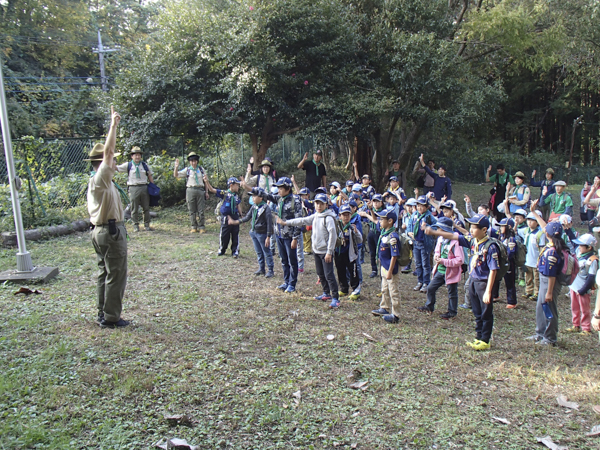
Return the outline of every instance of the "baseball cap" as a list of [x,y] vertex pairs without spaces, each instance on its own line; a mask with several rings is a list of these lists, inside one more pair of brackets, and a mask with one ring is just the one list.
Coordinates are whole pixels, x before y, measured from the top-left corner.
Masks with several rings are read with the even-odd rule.
[[356,183],[352,186],[352,191],[360,191],[362,190],[362,186],[360,184]]
[[300,188],[299,194],[302,195],[309,195],[311,191],[310,190],[309,188],[305,187],[301,189]]
[[489,228],[489,218],[486,216],[482,214],[477,214],[473,216],[474,217],[464,219],[469,223],[471,224],[475,224],[485,228]]
[[370,176],[368,174],[364,174],[361,179],[367,178],[370,179]]
[[520,215],[524,217],[528,216],[527,215],[527,211],[521,208],[519,209],[518,209],[512,214],[515,215]]
[[454,210],[454,209],[456,205],[451,202],[453,201],[448,200],[440,205],[441,208],[445,208],[449,209]]
[[557,222],[551,222],[546,225],[545,230],[548,235],[553,236],[559,236],[562,234],[563,230],[562,226]]
[[320,193],[316,195],[314,199],[315,202],[321,202],[327,204],[328,202],[327,195],[325,194]]
[[354,185],[354,181],[350,180],[347,180],[345,186],[346,184],[346,187],[352,186]]
[[286,177],[280,177],[279,180],[274,183],[274,186],[281,187],[286,187],[291,188],[293,184],[290,178]]
[[339,214],[346,213],[352,213],[352,211],[349,204],[345,203],[339,209]]
[[499,223],[500,226],[505,226],[514,227],[514,223],[515,224],[513,219],[505,218],[503,218]]
[[570,215],[566,214],[561,214],[563,215],[559,216],[559,221],[561,224],[565,223],[569,224],[572,223],[572,218]]
[[234,177],[230,177],[228,180],[227,184],[229,185],[236,184],[240,184],[240,182],[238,178]]
[[389,181],[395,181],[397,182],[398,180],[396,176],[391,176],[389,179]]
[[319,193],[323,194],[327,194],[327,192],[325,188],[323,187],[319,187],[315,189],[315,194],[319,194]]
[[378,212],[376,212],[376,215],[382,218],[386,218],[394,221],[394,223],[397,219],[397,215],[393,209],[383,209],[382,211]]
[[347,204],[352,207],[358,208],[358,205],[354,199],[351,199]]
[[527,214],[526,219],[530,219],[538,221],[537,220],[537,219],[536,215],[532,212],[531,212]]
[[426,196],[419,196],[417,200],[416,201],[417,204],[427,205],[428,204],[428,200]]
[[417,205],[417,201],[413,198],[409,198],[406,203],[407,206],[415,206]]
[[319,149],[315,151],[314,150],[313,154],[322,155],[322,150]]
[[373,195],[373,196],[371,200],[374,201],[378,201],[382,202],[383,200],[383,198],[381,194],[377,194]]
[[582,245],[589,246],[594,248],[597,246],[597,242],[596,238],[592,235],[588,233],[587,233],[572,241],[574,244],[578,245]]
[[441,229],[443,231],[449,232],[453,232],[453,227],[454,223],[453,220],[447,217],[440,217],[437,221],[437,222],[431,225],[431,228],[437,229]]
[[252,195],[259,196],[263,198],[264,198],[266,194],[264,190],[260,188],[256,187],[254,187],[249,193],[248,191],[248,195]]
[[334,186],[339,189],[341,188],[341,185],[336,181],[333,182],[328,185],[330,186]]

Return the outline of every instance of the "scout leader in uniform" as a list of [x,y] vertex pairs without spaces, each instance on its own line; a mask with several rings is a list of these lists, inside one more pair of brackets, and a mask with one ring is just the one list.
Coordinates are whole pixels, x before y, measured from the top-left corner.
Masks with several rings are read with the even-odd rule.
[[121,164],[117,166],[117,172],[128,173],[127,185],[132,209],[132,217],[134,224],[134,232],[139,232],[139,206],[143,211],[144,225],[146,231],[151,231],[150,224],[150,197],[148,193],[148,183],[153,181],[152,171],[142,159],[143,152],[140,147],[134,146],[130,151],[132,161]]
[[191,229],[191,233],[205,233],[205,218],[204,214],[205,206],[205,201],[208,200],[208,194],[205,189],[204,180],[206,173],[203,167],[198,165],[199,157],[195,152],[190,152],[187,158],[190,166],[179,171],[179,159],[176,159],[174,169],[174,178],[186,178],[186,201],[190,217]]
[[88,185],[87,200],[90,219],[92,226],[92,242],[97,255],[99,271],[97,282],[97,290],[98,324],[104,328],[126,327],[130,322],[121,318],[122,304],[127,278],[127,234],[124,224],[124,217],[123,208],[118,191],[112,180],[117,170],[114,158],[120,154],[115,154],[116,130],[121,118],[111,105],[111,126],[104,145],[96,143],[89,156],[93,169]]

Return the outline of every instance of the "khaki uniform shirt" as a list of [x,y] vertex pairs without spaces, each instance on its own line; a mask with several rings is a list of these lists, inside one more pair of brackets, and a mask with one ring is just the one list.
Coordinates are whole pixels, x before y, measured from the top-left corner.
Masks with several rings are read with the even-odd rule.
[[[145,172],[144,166],[142,162],[139,163],[139,172],[140,178],[137,177],[136,165],[132,160],[131,162],[132,166],[130,171],[129,171],[127,183],[128,186],[142,185],[146,185],[149,183],[148,174],[152,175],[153,174],[152,170],[148,165],[148,173]],[[129,162],[117,166],[117,172],[123,173],[127,172]]]
[[[186,187],[197,187],[204,188],[203,174],[207,172],[200,166],[197,167],[196,171],[190,166],[189,166],[179,171],[178,172],[178,178],[187,178]],[[187,175],[189,170],[189,176]]]
[[118,222],[122,222],[124,218],[123,208],[118,190],[112,181],[114,175],[116,171],[102,162],[97,171],[90,179],[88,183],[88,190],[87,194],[88,210],[90,216],[90,220],[93,225],[102,225],[107,224],[109,219],[114,219]]

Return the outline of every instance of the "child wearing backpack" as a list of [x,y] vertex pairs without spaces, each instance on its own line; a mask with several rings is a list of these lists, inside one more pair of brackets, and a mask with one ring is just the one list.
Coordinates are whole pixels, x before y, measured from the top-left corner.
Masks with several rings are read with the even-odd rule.
[[131,150],[132,161],[127,162],[117,166],[117,172],[127,172],[128,176],[127,183],[130,201],[131,201],[131,217],[134,223],[134,232],[139,232],[139,207],[143,212],[144,226],[146,231],[151,231],[150,224],[150,197],[148,193],[148,182],[153,183],[153,172],[142,158],[143,153],[139,146],[134,146]]
[[417,212],[414,219],[412,232],[413,246],[413,254],[416,265],[416,269],[418,281],[417,285],[412,289],[423,293],[427,293],[427,287],[430,281],[431,275],[431,270],[430,255],[433,249],[435,242],[431,236],[424,234],[420,224],[433,225],[436,221],[429,209],[428,200],[426,196],[420,196],[417,200]]
[[382,317],[388,323],[399,323],[399,317],[400,295],[399,286],[400,276],[398,259],[401,254],[400,244],[400,238],[393,226],[398,219],[394,211],[388,209],[384,209],[377,214],[380,219],[382,229],[378,244],[378,254],[381,265],[381,283],[382,298],[378,309],[372,311],[373,315]]
[[[402,221],[401,230],[398,230],[400,234],[404,234],[409,240],[410,238],[408,232],[412,232],[414,225],[413,220],[416,210],[416,199],[410,197],[405,204],[403,213],[402,217]],[[411,273],[412,269],[411,269],[413,257],[412,246],[412,239],[411,242],[411,258],[409,262],[406,266],[401,269],[401,272],[405,274]]]
[[[517,307],[516,278],[517,265],[516,260],[519,247],[514,232],[514,221],[509,218],[505,218],[500,221],[500,232],[499,239],[505,247],[507,252],[509,267],[504,279],[507,295],[507,309],[513,309]],[[493,293],[493,298],[495,299],[499,298],[499,292],[501,279],[497,279],[494,284]]]
[[465,220],[470,223],[470,235],[465,236],[440,230],[435,230],[431,227],[423,224],[424,232],[429,236],[441,236],[446,239],[457,240],[460,246],[470,248],[471,252],[469,294],[472,309],[476,322],[476,339],[466,344],[477,351],[489,350],[493,327],[494,318],[493,313],[492,290],[497,275],[503,276],[506,270],[506,253],[501,244],[489,237],[487,232],[490,225],[488,216],[477,214]]
[[228,215],[236,222],[242,214],[241,205],[241,200],[239,194],[240,181],[235,177],[228,178],[228,187],[227,191],[213,188],[210,183],[206,174],[204,177],[204,183],[208,191],[215,194],[219,198],[223,200],[220,209],[220,241],[218,256],[223,256],[228,248],[230,239],[231,243],[232,256],[236,259],[239,255],[239,225],[230,225]]
[[[369,247],[370,258],[372,271],[369,278],[374,278],[377,274],[378,270],[377,265],[377,247],[381,230],[380,227],[379,221],[376,214],[383,210],[383,197],[379,194],[375,194],[371,201],[371,205],[368,212],[366,211],[359,211],[358,214],[362,217],[369,219],[368,227],[369,225],[369,231],[367,236],[367,240]],[[340,209],[340,216],[341,214],[341,207]]]
[[[457,315],[458,299],[458,283],[461,278],[461,267],[464,261],[464,253],[457,240],[446,239],[440,236],[437,240],[436,246],[434,252],[434,259],[435,265],[432,271],[432,278],[427,290],[427,301],[425,305],[417,308],[419,311],[431,314],[435,308],[437,290],[445,284],[448,291],[448,308],[446,313],[441,314],[441,318],[448,321]],[[449,233],[453,233],[453,219],[446,217],[441,217],[432,227]]]
[[[351,300],[357,300],[360,295],[353,292],[359,288],[360,282],[357,269],[358,257],[358,244],[362,243],[363,239],[356,226],[350,222],[352,213],[350,206],[345,204],[340,207],[339,213],[341,220],[341,228],[340,233],[343,238],[343,244],[335,249],[335,264],[337,271],[339,282],[339,298],[349,295],[349,284],[353,291],[349,298]],[[350,279],[348,283],[348,273]]]
[[[540,274],[540,282],[539,293],[536,306],[536,334],[527,338],[539,345],[556,346],[558,327],[558,315],[557,302],[562,285],[559,281],[564,262],[564,256],[568,250],[566,245],[561,236],[563,232],[562,226],[557,222],[550,222],[545,227],[544,231],[548,242],[541,252],[537,268]],[[540,216],[534,213],[542,221]]]
[[598,257],[594,251],[598,241],[590,234],[584,234],[572,242],[579,246],[576,254],[579,267],[579,271],[573,282],[569,287],[571,300],[572,322],[573,326],[564,331],[571,333],[579,332],[583,335],[591,335],[591,293],[595,287],[595,279],[598,272]]
[[527,252],[525,263],[525,275],[526,291],[522,298],[534,301],[537,301],[539,290],[539,272],[537,269],[538,260],[540,252],[540,245],[544,232],[540,226],[537,219],[538,215],[533,212],[537,204],[537,200],[532,203],[532,211],[526,216],[527,228],[518,229],[519,236],[523,239]]
[[[251,228],[249,233],[253,243],[257,257],[259,269],[253,274],[257,276],[263,275],[267,278],[272,278],[274,275],[274,265],[273,258],[270,247],[270,243],[273,232],[272,211],[264,199],[265,195],[265,191],[260,188],[254,188],[248,194],[252,196],[253,200],[252,206],[248,212],[243,218],[236,220],[229,216],[228,221],[229,225],[235,226],[245,222],[251,221]],[[266,264],[267,272],[265,272],[265,266]]]
[[337,309],[340,305],[338,297],[338,285],[334,273],[334,254],[338,237],[336,224],[337,218],[334,212],[328,208],[328,202],[327,195],[319,193],[315,197],[314,202],[316,213],[310,216],[283,220],[280,216],[277,220],[278,224],[284,226],[299,227],[308,225],[312,225],[312,248],[315,261],[316,271],[319,277],[320,283],[323,288],[323,295],[315,296],[315,300],[326,301],[332,300],[329,306],[332,309]]

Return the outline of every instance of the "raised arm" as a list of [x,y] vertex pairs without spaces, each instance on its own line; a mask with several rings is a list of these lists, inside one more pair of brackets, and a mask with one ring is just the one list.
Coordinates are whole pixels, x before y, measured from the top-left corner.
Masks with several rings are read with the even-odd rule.
[[541,227],[541,228],[545,228],[547,224],[544,220],[537,212],[535,208],[537,207],[538,202],[537,198],[531,205],[530,207],[531,213],[533,213],[538,223]]
[[305,153],[302,159],[298,165],[297,168],[299,169],[303,169],[304,163],[306,162],[308,155],[308,153]]
[[216,189],[213,188],[210,183],[207,176],[205,175],[203,178],[206,188],[206,190],[214,194],[215,192],[216,194]]
[[116,164],[114,160],[115,149],[116,143],[116,130],[120,121],[121,117],[118,112],[114,112],[114,108],[111,104],[111,123],[109,131],[105,142],[104,151],[103,162],[110,167],[116,170]]
[[492,165],[489,165],[486,172],[486,180],[484,181],[489,182],[490,182],[490,172],[492,168]]

